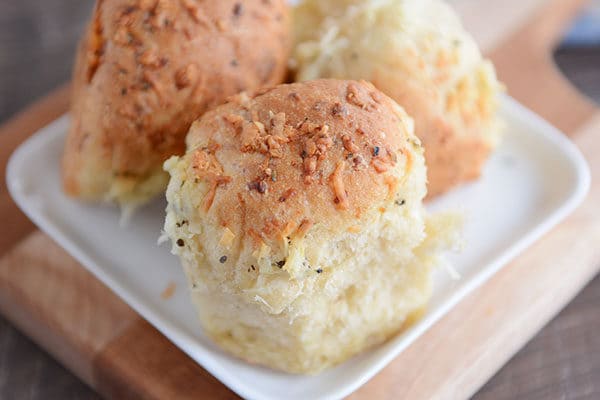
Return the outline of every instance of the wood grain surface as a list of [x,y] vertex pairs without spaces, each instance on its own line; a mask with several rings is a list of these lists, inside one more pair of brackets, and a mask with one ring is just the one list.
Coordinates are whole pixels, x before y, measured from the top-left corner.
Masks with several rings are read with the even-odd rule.
[[[208,387],[216,398],[232,398],[232,394],[177,350],[161,351],[172,348],[166,340],[69,258],[59,265],[48,263],[60,249],[40,234],[34,234],[16,248],[1,262],[0,279],[2,283],[26,280],[36,282],[33,286],[12,285],[0,287],[0,303],[22,328],[85,380],[103,389],[105,394],[121,397],[134,394],[132,388],[151,385],[143,379],[148,376],[163,376],[149,387],[155,398],[173,398],[173,387],[189,387],[188,393],[206,393]],[[597,311],[600,282],[598,278],[587,290],[474,397],[479,398],[599,398],[600,358],[593,355],[600,350],[596,332],[600,325]],[[42,356],[33,356],[25,350],[20,353],[12,351],[15,335],[0,335],[0,398],[90,398],[95,395],[86,388],[58,379],[49,379],[63,372]],[[493,343],[482,341],[483,355],[506,345],[514,346],[502,353],[509,355],[522,345],[552,314],[547,302],[558,297],[570,297],[597,268],[581,257],[562,258],[559,253],[553,253],[556,273],[547,282],[553,282],[568,270],[586,264],[590,271],[578,271],[578,279],[565,279],[560,287],[548,297],[542,280],[534,289],[539,298],[527,320],[521,323],[530,330],[517,330],[520,338],[508,337]],[[442,398],[475,390],[496,370],[487,360],[465,358],[462,364],[475,367],[468,370],[478,372],[475,377],[469,374],[451,375],[454,386],[426,381],[427,374],[415,372],[411,374],[383,373],[357,394],[383,394],[382,380],[397,380],[394,384],[409,392],[419,387],[443,387],[448,391],[435,393]],[[595,120],[582,130],[580,125],[592,111],[591,105],[579,99],[564,81],[559,80],[553,87],[560,95],[560,99],[575,99],[580,118],[572,118],[569,112],[539,103],[540,95],[527,97],[532,87],[516,95],[571,133],[578,131],[577,138],[591,157],[599,151],[596,138],[600,129],[600,120]],[[6,157],[19,141],[35,128],[52,119],[66,107],[66,95],[62,93],[51,97],[10,122],[0,132],[0,165],[4,171]],[[0,253],[32,231],[32,227],[12,205],[3,184],[0,188],[0,207],[2,218],[14,233],[0,237]],[[485,306],[492,300],[487,285],[460,305],[473,318],[480,312],[490,312]],[[423,362],[423,354],[437,355],[447,346],[430,338],[422,348],[412,346],[404,357],[412,350],[415,362],[396,360],[394,364],[415,366]],[[572,237],[573,233],[592,235],[599,232],[582,230],[580,225],[565,228],[564,224],[544,240],[554,240],[552,248],[561,249],[565,237]],[[470,333],[484,335],[511,315],[493,309],[486,323]],[[531,265],[541,270],[546,264],[535,259],[535,245],[520,268],[513,265],[507,270],[519,275]],[[26,325],[30,316],[14,314],[15,308],[46,316],[46,329]],[[594,206],[580,210],[575,222],[588,221],[596,218]],[[76,318],[67,318],[52,312],[57,307],[68,308],[77,303]],[[573,11],[572,2],[560,2],[562,18],[568,18]],[[510,62],[499,70],[512,89]],[[597,255],[592,249],[578,247],[578,254],[593,258]],[[37,299],[35,303],[10,305],[14,298]],[[536,35],[545,39],[544,46],[551,44],[553,37],[537,30]],[[556,74],[544,58],[544,75]],[[496,278],[508,282],[516,277],[504,272]],[[447,324],[446,329],[470,322],[460,319]],[[451,366],[447,359],[434,367],[440,371]],[[493,55],[501,65],[503,54],[501,46]],[[81,340],[64,343],[64,337],[74,335]],[[2,3],[0,7],[0,22],[5,14],[2,7],[19,7]],[[99,298],[113,299],[103,305],[93,304]],[[474,354],[471,348],[461,349],[465,355]],[[547,257],[546,247],[536,252]],[[529,293],[533,288],[524,286],[523,293]],[[30,248],[44,249],[32,254]],[[133,338],[145,337],[143,344]],[[28,353],[34,361],[23,359]],[[460,331],[452,336],[460,340]],[[93,363],[85,362],[93,354]],[[49,297],[38,297],[42,291]],[[422,364],[424,370],[433,368]]]

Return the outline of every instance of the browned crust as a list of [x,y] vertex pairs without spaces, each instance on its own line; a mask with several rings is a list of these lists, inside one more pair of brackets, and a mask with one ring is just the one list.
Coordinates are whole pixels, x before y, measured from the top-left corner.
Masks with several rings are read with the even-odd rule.
[[484,132],[487,129],[493,129],[490,125],[491,118],[483,120],[477,119],[463,120],[459,123],[453,121],[445,111],[432,106],[429,98],[410,84],[404,83],[398,86],[394,86],[375,80],[375,85],[386,90],[406,111],[415,120],[415,133],[421,141],[424,147],[428,181],[427,190],[427,198],[431,198],[444,193],[462,183],[478,178],[492,148]]
[[160,168],[162,162],[171,155],[184,153],[184,138],[191,122],[207,110],[224,101],[227,96],[246,90],[282,82],[285,76],[289,45],[289,16],[285,0],[230,0],[208,1],[186,0],[98,0],[88,31],[80,44],[73,77],[72,120],[63,159],[63,181],[66,192],[72,195],[89,198],[104,198],[114,177],[130,177],[135,180],[143,179]]
[[[281,86],[236,96],[232,101],[209,112],[193,125],[188,136],[188,181],[192,176],[197,182],[209,182],[204,171],[198,175],[193,160],[214,155],[218,163],[219,174],[232,179],[218,187],[210,208],[198,210],[206,224],[229,227],[236,235],[240,231],[262,241],[279,240],[295,231],[317,224],[325,228],[338,229],[355,224],[366,212],[396,195],[398,168],[409,166],[418,143],[406,127],[406,117],[395,103],[367,82],[319,80]],[[218,143],[218,149],[211,154],[210,147]]]

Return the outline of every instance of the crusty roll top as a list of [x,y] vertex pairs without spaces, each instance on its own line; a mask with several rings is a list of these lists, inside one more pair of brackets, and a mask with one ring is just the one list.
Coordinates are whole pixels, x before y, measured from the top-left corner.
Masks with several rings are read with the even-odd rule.
[[300,84],[284,85],[234,97],[229,103],[210,112],[193,125],[187,139],[188,149],[184,184],[198,185],[204,193],[198,197],[197,212],[217,225],[227,229],[235,238],[251,237],[259,247],[262,243],[275,244],[303,234],[315,224],[332,233],[347,229],[358,223],[363,214],[380,205],[396,199],[398,187],[410,172],[415,157],[422,157],[420,144],[412,132],[412,122],[397,104],[366,82],[327,80],[319,80]]
[[288,8],[284,0],[210,1],[178,0],[99,0],[87,32],[80,45],[73,81],[72,125],[63,160],[64,184],[67,193],[81,198],[116,200],[121,203],[140,203],[163,189],[162,180],[150,188],[141,188],[157,174],[164,174],[160,166],[169,156],[185,152],[185,136],[191,123],[209,109],[223,102],[225,98],[236,93],[282,82],[286,74],[286,64],[290,45]]

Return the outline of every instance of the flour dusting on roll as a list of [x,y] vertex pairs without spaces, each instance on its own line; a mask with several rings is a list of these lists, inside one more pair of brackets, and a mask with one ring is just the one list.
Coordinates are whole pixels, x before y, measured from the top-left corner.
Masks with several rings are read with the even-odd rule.
[[206,333],[228,352],[253,363],[293,373],[316,373],[384,341],[400,331],[425,308],[431,292],[430,274],[445,240],[440,237],[451,235],[453,222],[444,221],[433,228],[421,202],[426,193],[426,171],[421,143],[413,133],[413,121],[396,103],[367,82],[320,80],[282,85],[239,96],[208,113],[193,124],[187,138],[187,154],[169,159],[164,165],[171,177],[167,191],[168,207],[164,229],[172,243],[172,251],[179,256],[190,283],[191,293]]

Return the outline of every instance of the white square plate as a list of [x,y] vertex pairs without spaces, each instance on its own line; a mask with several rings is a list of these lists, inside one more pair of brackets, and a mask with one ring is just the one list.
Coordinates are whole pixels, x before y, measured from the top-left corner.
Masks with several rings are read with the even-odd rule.
[[[125,229],[119,226],[120,211],[114,207],[83,204],[66,197],[61,189],[59,164],[69,119],[64,116],[41,130],[24,143],[13,155],[8,166],[7,179],[9,190],[19,206],[34,222],[174,343],[226,385],[243,397],[255,399],[335,399],[347,395],[366,382],[472,290],[489,278],[510,260],[567,215],[582,201],[589,187],[589,170],[581,154],[570,141],[554,128],[507,96],[501,100],[501,114],[507,125],[504,140],[487,164],[480,181],[458,188],[429,206],[433,209],[456,209],[466,214],[465,251],[450,258],[462,278],[454,281],[444,270],[434,273],[434,293],[427,313],[413,326],[385,344],[316,376],[294,376],[251,365],[224,354],[204,335],[188,298],[186,281],[177,259],[169,253],[169,245],[156,246],[163,222],[165,202],[161,199],[139,211]],[[161,299],[161,293],[170,282],[175,282],[177,290],[169,300]]]

